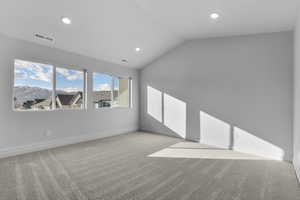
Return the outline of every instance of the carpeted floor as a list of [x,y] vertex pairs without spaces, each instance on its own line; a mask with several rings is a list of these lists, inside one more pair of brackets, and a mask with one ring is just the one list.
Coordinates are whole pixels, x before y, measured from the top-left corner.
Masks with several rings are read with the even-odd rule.
[[[261,159],[241,154],[226,152],[227,157],[222,157],[222,150],[216,149],[202,148],[206,151],[200,152],[198,146],[190,148],[179,139],[144,133],[132,133],[53,149],[0,160],[0,200],[19,200],[73,200],[77,199],[88,200],[174,200],[178,199],[187,200],[279,200],[300,200],[300,187],[297,182],[292,165],[288,163]],[[173,155],[175,148],[177,156]],[[210,154],[210,150],[215,152]],[[173,156],[168,157],[168,153]],[[192,152],[193,148],[197,151]]]

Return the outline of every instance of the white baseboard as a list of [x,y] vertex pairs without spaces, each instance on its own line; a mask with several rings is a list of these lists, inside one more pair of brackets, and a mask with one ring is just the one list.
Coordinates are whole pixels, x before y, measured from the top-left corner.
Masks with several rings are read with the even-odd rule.
[[59,138],[48,141],[32,144],[20,146],[11,147],[2,149],[0,149],[0,158],[4,158],[23,154],[28,153],[44,150],[62,146],[79,143],[107,137],[133,132],[137,131],[136,129],[134,130],[130,130],[123,129],[119,130],[115,130],[112,132],[103,132],[88,134],[79,135],[71,137],[63,138]]

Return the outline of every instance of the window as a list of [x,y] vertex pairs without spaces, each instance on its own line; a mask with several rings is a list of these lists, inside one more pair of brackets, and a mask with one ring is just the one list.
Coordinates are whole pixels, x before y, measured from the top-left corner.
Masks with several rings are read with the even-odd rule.
[[114,77],[114,99],[113,106],[118,107],[130,107],[130,90],[131,80],[127,78],[118,78]]
[[56,108],[59,109],[71,109],[75,108],[80,109],[84,108],[84,92],[85,94],[84,87],[85,87],[84,80],[84,71],[62,68],[56,68]]
[[112,103],[112,76],[104,74],[94,73],[93,74],[93,102],[95,106],[95,108],[107,107],[111,107]]
[[14,65],[14,78],[13,99],[13,103],[14,109],[19,111],[26,110],[48,110],[52,109],[52,105],[53,83],[52,79],[53,73],[53,66],[45,64],[31,62],[20,60],[15,60]]
[[48,64],[44,64],[20,60],[15,60],[14,67],[14,77],[13,100],[13,104],[14,110],[20,111],[25,110],[42,110],[65,109],[80,109],[85,108],[86,80],[86,72],[84,71],[56,67]]
[[118,106],[118,102],[119,98],[118,100],[119,94],[119,78],[115,77],[113,77],[113,89],[114,87],[113,94],[113,99],[112,106],[114,107]]
[[[57,67],[50,64],[45,64],[20,60],[16,59],[14,62],[14,76],[13,99],[13,108],[18,111],[35,110],[75,109],[82,109],[86,108],[86,82],[87,72],[84,70],[79,70]],[[98,73],[93,73],[93,91],[92,98],[95,108],[112,107],[131,107],[131,78],[124,78]]]
[[94,73],[93,76],[93,102],[95,106],[95,108],[110,107],[130,107],[130,79],[128,78],[121,78],[115,77],[105,74]]

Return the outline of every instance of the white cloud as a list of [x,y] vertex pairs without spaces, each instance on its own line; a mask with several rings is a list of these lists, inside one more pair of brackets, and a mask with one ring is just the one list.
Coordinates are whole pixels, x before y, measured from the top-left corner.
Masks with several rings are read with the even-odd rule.
[[69,70],[62,68],[56,68],[56,72],[61,74],[62,76],[67,77],[69,74]]
[[98,88],[94,89],[97,91],[111,91],[111,86],[109,84],[105,83],[106,84],[100,84]]
[[56,72],[60,74],[68,80],[78,80],[83,78],[83,73],[82,71],[72,70],[61,68],[56,68]]
[[52,81],[51,80],[51,75],[48,74],[43,71],[36,71],[36,73],[35,73],[29,77],[34,80],[38,80],[48,82]]
[[26,87],[39,88],[43,89],[52,90],[52,88],[50,87],[40,86],[29,84],[15,84],[14,87]]
[[[23,78],[28,77],[28,74],[30,74],[29,78],[35,80],[43,81],[47,82],[51,82],[51,75],[52,69],[50,65],[46,65],[42,64],[29,62],[20,60],[16,60],[15,62],[16,70],[15,69],[16,76],[23,77]],[[23,75],[20,74],[22,73]]]
[[23,71],[19,70],[15,70],[15,78],[18,79],[24,79],[28,77],[27,73]]

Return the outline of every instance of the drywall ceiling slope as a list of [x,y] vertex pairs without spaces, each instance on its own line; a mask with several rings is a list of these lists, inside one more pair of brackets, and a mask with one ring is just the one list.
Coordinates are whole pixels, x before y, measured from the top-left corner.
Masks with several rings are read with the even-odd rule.
[[[160,54],[177,44],[180,40],[172,35],[166,28],[159,26],[152,22],[150,18],[143,14],[142,10],[136,6],[136,2],[129,0],[124,0],[120,1],[112,0],[58,0],[44,1],[28,0],[24,1],[14,0],[1,1],[0,12],[0,32],[10,36],[29,41],[35,42],[92,57],[120,64],[122,59],[126,59],[130,62],[124,65],[131,67],[136,67],[153,58],[156,54]],[[40,33],[55,38],[54,43],[37,40],[34,36],[35,33]],[[62,16],[66,16],[72,19],[72,25],[64,25],[60,20]],[[134,52],[136,47],[140,47],[142,51],[138,53]]]
[[[152,13],[153,19],[159,20],[161,24],[187,39],[214,37],[233,35],[240,35],[258,33],[276,32],[289,30],[293,30],[299,9],[300,1],[296,0],[228,0],[190,0],[186,1],[176,0],[150,0],[138,0],[139,6],[149,13]],[[219,13],[221,17],[217,20],[210,20],[210,14],[215,12]]]
[[[299,0],[276,1],[272,0],[228,0],[224,1],[218,0],[190,0],[186,1],[178,0],[124,0],[120,1],[114,0],[58,0],[44,1],[28,0],[24,1],[14,0],[2,0],[0,10],[0,32],[10,36],[29,41],[104,60],[130,67],[138,68],[150,62],[186,39],[232,35],[282,31],[292,29],[296,17]],[[35,33],[43,34],[54,38],[54,42],[45,42],[34,37]],[[217,12],[221,15],[220,19],[214,21],[209,18],[210,12]],[[60,20],[63,16],[71,18],[73,24],[69,25],[62,24]],[[141,52],[135,52],[135,47],[141,47]],[[129,63],[122,63],[121,59],[127,59]]]

